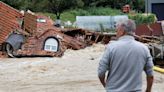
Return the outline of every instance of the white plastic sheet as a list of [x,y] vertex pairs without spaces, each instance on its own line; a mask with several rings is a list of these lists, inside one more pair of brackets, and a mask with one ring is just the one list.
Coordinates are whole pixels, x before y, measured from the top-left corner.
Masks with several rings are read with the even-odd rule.
[[128,16],[126,15],[120,15],[116,16],[76,16],[76,23],[75,25],[79,28],[87,29],[96,31],[100,31],[103,29],[101,28],[106,29],[115,29],[115,24],[120,21],[126,19],[128,19]]

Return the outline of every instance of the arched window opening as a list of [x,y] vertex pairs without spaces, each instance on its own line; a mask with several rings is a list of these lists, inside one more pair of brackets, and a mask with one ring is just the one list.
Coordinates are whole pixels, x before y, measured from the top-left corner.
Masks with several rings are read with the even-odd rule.
[[58,50],[58,48],[59,44],[57,40],[53,38],[48,38],[45,42],[44,46],[44,50],[48,51],[57,52]]

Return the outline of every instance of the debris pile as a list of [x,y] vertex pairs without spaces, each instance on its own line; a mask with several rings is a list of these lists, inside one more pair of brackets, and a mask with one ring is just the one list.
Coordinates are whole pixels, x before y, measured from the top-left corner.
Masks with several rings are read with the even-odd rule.
[[[5,57],[9,56],[9,57],[30,56],[62,56],[64,53],[66,49],[70,49],[77,50],[84,48],[87,46],[91,45],[94,43],[103,42],[101,43],[107,44],[111,39],[115,39],[115,33],[100,33],[86,30],[82,29],[72,29],[70,28],[66,29],[58,28],[54,26],[54,23],[50,18],[43,15],[33,13],[33,12],[29,11],[22,13],[19,11],[0,1],[0,57]],[[146,44],[149,48],[151,52],[154,59],[159,59],[163,60],[164,50],[164,38],[161,23],[154,23],[149,25],[145,24],[144,24],[137,26],[135,38],[140,41]]]
[[154,60],[154,63],[160,65],[164,65],[164,37],[163,30],[161,24],[161,22],[159,22],[155,23],[146,25],[148,24],[144,24],[137,26],[136,33],[135,31],[136,35],[137,36],[135,36],[137,40],[139,40],[141,42],[145,43],[149,48]]
[[84,48],[89,45],[91,45],[95,43],[103,41],[104,43],[108,43],[110,39],[111,35],[106,35],[81,29],[63,29],[55,27],[52,20],[48,17],[44,16],[45,15],[36,14],[30,11],[24,12],[22,13],[19,11],[0,1],[0,52],[0,57],[4,57],[9,56],[9,57],[30,56],[62,56],[65,50],[68,49],[72,49],[76,50]]

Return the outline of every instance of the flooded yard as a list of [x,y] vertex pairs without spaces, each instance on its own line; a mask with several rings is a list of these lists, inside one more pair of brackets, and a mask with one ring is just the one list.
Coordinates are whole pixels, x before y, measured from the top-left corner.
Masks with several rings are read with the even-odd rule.
[[[94,46],[88,47],[84,49],[75,51],[73,50],[67,50],[62,58],[58,58],[54,57],[52,58],[48,57],[26,58],[10,58],[0,59],[0,92],[105,92],[97,77],[97,69],[99,61],[100,58],[105,48],[105,46],[100,44],[95,44]],[[155,73],[155,81],[153,87],[153,91],[151,92],[163,92],[164,88],[164,75],[160,73],[156,72]],[[143,92],[146,86],[145,74],[143,72]]]

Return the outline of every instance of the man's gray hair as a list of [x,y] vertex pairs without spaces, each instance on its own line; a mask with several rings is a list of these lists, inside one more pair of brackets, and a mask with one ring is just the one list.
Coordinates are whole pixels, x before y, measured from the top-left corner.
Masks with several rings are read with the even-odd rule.
[[128,19],[120,21],[117,23],[123,27],[125,32],[127,32],[127,34],[132,35],[133,35],[136,29],[136,25],[134,21],[130,19]]

